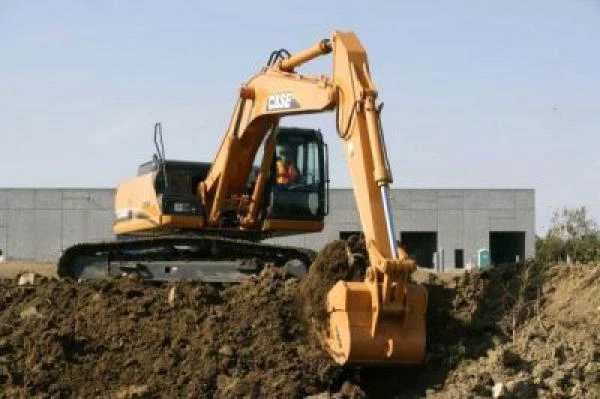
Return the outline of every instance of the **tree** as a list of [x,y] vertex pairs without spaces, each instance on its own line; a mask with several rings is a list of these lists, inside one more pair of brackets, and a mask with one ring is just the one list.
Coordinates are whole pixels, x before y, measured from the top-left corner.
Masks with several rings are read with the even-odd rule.
[[536,257],[540,260],[546,262],[557,262],[564,261],[585,262],[600,261],[600,233],[597,222],[589,217],[585,207],[570,209],[565,207],[561,210],[556,210],[551,220],[551,226],[545,238],[538,237],[536,241]]
[[566,260],[565,244],[559,237],[548,234],[545,238],[543,237],[536,237],[536,258],[541,261],[545,263],[558,262]]
[[588,217],[587,207],[583,206],[582,207],[573,209],[564,208],[561,210],[555,210],[551,221],[550,230],[548,234],[552,236],[558,237],[564,240],[575,239],[580,239],[584,236],[598,234],[598,225],[594,220]]

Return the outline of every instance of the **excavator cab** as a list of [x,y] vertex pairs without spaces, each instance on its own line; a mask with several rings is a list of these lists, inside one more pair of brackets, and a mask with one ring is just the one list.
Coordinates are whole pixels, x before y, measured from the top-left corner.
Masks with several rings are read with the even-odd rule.
[[327,213],[328,186],[327,147],[319,130],[284,127],[280,127],[277,133],[276,148],[271,168],[269,190],[269,200],[266,205],[266,218],[273,220],[289,220],[322,221]]

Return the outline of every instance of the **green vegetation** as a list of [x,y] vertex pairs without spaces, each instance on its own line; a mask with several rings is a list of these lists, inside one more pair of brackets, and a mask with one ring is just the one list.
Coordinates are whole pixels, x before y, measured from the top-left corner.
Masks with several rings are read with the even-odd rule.
[[565,208],[555,211],[551,221],[551,226],[546,236],[537,238],[536,243],[536,258],[541,261],[550,263],[559,262],[569,262],[586,263],[596,261],[600,261],[600,232],[597,222],[588,216],[585,206],[579,208],[571,209]]

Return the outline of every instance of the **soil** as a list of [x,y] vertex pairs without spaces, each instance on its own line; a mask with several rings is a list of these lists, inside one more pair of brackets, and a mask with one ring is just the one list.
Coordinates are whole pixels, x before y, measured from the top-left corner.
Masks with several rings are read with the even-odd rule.
[[360,387],[369,397],[389,398],[394,397],[471,398],[492,397],[515,398],[600,398],[600,265],[563,265],[549,266],[530,262],[518,265],[505,265],[459,274],[431,274],[417,271],[415,279],[427,284],[429,295],[427,345],[427,362],[421,369],[367,369],[347,371],[349,382]]
[[4,281],[0,288],[0,380],[4,394],[22,396],[46,395],[87,397],[99,395],[125,397],[133,396],[208,397],[300,397],[328,389],[336,370],[328,356],[314,343],[309,340],[297,307],[297,280],[287,279],[279,270],[267,269],[260,277],[229,288],[221,289],[198,283],[180,283],[167,286],[155,286],[124,278],[103,282],[75,282],[41,278],[32,286],[16,286],[14,281]]
[[325,305],[327,294],[338,280],[355,281],[363,281],[368,257],[364,241],[357,236],[351,236],[348,241],[341,240],[330,243],[323,248],[312,264],[307,274],[300,283],[299,295],[304,312],[305,318],[311,321],[317,331],[327,330],[328,316]]
[[228,287],[186,282],[167,285],[154,285],[127,278],[98,282],[78,282],[39,276],[20,285],[13,279],[0,280],[0,396],[7,397],[190,397],[349,397],[490,397],[496,392],[505,397],[600,397],[600,265],[559,265],[551,267],[534,263],[501,266],[457,274],[434,274],[419,270],[413,278],[428,285],[429,302],[426,364],[419,368],[361,368],[337,366],[321,348],[312,331],[326,321],[322,308],[326,293],[338,278],[361,280],[365,262],[364,243],[336,241],[321,251],[304,281],[299,281],[274,268],[266,268],[259,277]]
[[468,340],[465,345],[465,352],[460,358],[458,364],[447,373],[442,387],[434,398],[488,396],[495,392],[502,392],[504,397],[522,398],[527,397],[554,398],[572,397],[585,398],[600,398],[600,265],[558,265],[550,268],[540,265],[526,265],[516,269],[515,277],[500,282],[501,290],[508,289],[488,298],[488,305],[502,302],[509,307],[495,323],[497,330],[491,330],[490,343],[485,352],[475,351]]

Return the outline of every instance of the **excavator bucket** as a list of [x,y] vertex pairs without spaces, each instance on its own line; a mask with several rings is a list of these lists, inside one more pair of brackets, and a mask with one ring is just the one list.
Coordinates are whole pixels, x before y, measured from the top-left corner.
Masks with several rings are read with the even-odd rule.
[[[338,281],[327,295],[327,309],[329,313],[329,327],[325,345],[336,362],[340,364],[367,365],[412,365],[422,363],[425,355],[425,321],[427,301],[427,291],[422,285],[406,283],[405,303],[401,311],[391,313],[380,311],[377,316],[373,317],[378,305],[373,303],[371,291],[368,282],[354,282]],[[373,330],[373,322],[378,323]]]

